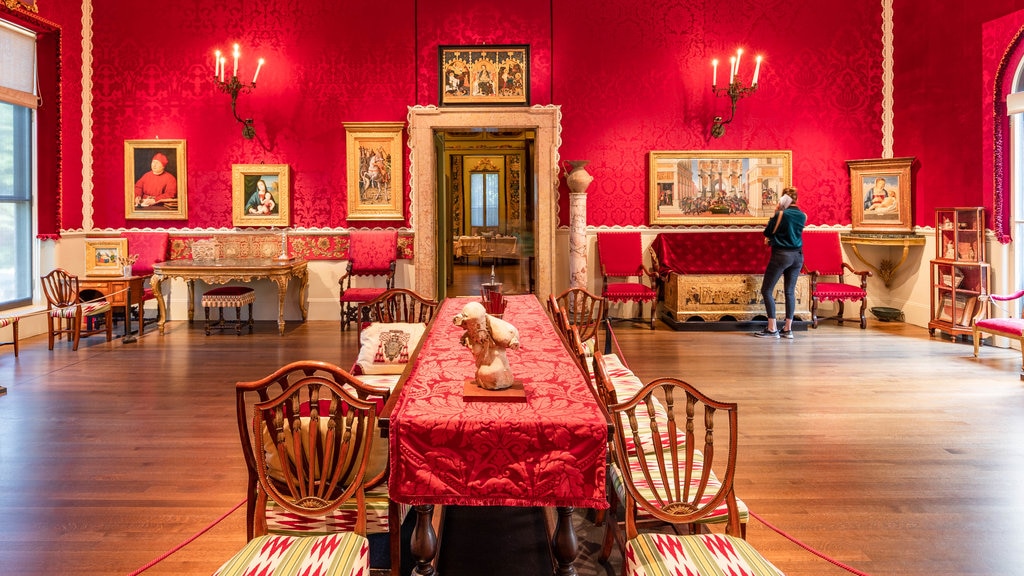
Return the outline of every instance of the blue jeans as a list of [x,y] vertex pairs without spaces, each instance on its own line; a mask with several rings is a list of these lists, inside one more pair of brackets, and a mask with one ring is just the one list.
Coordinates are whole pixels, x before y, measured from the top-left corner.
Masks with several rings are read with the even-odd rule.
[[790,320],[794,317],[796,304],[795,297],[795,287],[803,265],[804,257],[801,249],[785,249],[773,248],[770,259],[763,277],[761,292],[766,308],[767,318],[775,318],[776,312],[776,305],[773,295],[774,288],[780,278],[784,276],[785,308],[785,318]]

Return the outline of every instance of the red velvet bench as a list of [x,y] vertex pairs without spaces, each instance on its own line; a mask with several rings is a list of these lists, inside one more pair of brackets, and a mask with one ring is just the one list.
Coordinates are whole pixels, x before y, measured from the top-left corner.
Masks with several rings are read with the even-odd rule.
[[[669,318],[677,323],[726,321],[743,322],[765,318],[765,310],[760,291],[763,274],[771,254],[761,230],[739,231],[725,231],[709,230],[657,234],[650,250],[655,269],[664,284],[664,307]],[[811,296],[808,277],[801,274],[796,287],[796,320],[809,320]],[[783,283],[781,279],[775,289],[775,298],[780,311],[784,301]]]

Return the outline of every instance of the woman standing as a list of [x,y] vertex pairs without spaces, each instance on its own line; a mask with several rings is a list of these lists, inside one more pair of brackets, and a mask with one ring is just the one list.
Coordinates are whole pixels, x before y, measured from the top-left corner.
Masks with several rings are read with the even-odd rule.
[[[795,289],[798,278],[803,266],[802,233],[808,217],[797,207],[797,188],[790,187],[783,190],[776,212],[769,220],[764,230],[765,242],[771,246],[771,256],[763,277],[761,292],[765,304],[767,316],[767,327],[761,331],[754,333],[755,336],[765,338],[781,338],[793,339],[792,324],[796,306]],[[774,288],[781,276],[784,278],[785,304],[785,322],[782,331],[777,329],[776,306],[773,294]]]

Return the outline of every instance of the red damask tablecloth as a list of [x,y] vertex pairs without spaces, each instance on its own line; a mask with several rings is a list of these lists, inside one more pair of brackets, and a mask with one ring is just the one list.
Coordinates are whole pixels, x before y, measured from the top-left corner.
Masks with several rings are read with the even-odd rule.
[[451,320],[471,298],[451,298],[444,301],[409,374],[389,420],[390,462],[389,492],[394,501],[409,504],[445,504],[495,506],[568,506],[606,508],[605,475],[608,427],[582,374],[560,340],[539,301],[533,295],[509,296],[504,318],[519,329],[521,347],[507,353],[515,378],[523,381],[527,399],[526,403],[463,401],[464,381],[474,376],[475,366],[469,350],[458,343],[463,330]]

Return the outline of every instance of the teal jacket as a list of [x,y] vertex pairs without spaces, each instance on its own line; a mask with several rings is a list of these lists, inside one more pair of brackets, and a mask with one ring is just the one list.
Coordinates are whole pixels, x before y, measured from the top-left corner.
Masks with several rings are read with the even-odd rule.
[[[802,248],[802,233],[806,223],[807,216],[795,206],[791,206],[785,210],[777,213],[770,218],[763,233],[773,248],[792,249]],[[777,218],[781,218],[781,222],[776,230]]]

